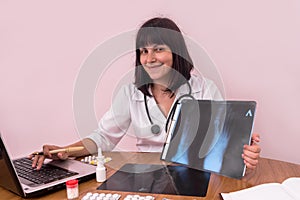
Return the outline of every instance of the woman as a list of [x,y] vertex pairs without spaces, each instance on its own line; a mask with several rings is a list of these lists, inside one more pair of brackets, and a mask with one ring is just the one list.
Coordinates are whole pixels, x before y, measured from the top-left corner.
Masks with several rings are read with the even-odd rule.
[[[105,151],[112,150],[125,134],[131,124],[134,129],[137,140],[136,145],[140,151],[155,152],[161,152],[166,136],[165,125],[173,104],[183,95],[190,93],[196,99],[205,99],[220,100],[222,97],[219,91],[212,81],[190,74],[193,67],[192,59],[190,57],[183,37],[180,30],[174,22],[167,18],[153,18],[144,23],[139,30],[136,39],[136,55],[135,82],[125,86],[120,90],[114,100],[111,108],[102,118],[99,123],[99,128],[93,133],[82,140],[67,146],[80,146],[84,145],[85,149],[77,152],[67,153],[59,153],[51,155],[48,151],[60,148],[66,148],[53,145],[43,145],[44,156],[35,156],[33,160],[33,167],[41,168],[43,162],[46,157],[56,159],[65,159],[69,156],[82,156],[97,152],[98,147]],[[243,154],[242,156],[247,167],[252,169],[256,167],[260,151],[258,134],[253,134],[252,141],[252,145],[245,145]]]

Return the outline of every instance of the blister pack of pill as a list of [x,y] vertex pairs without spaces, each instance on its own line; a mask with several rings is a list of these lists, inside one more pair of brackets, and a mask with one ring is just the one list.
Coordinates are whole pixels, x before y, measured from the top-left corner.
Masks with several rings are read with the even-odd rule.
[[[89,155],[91,156],[87,156],[82,159],[81,158],[81,162],[82,162],[93,165],[97,166],[97,156],[93,155]],[[105,164],[106,163],[112,160],[112,158],[110,157],[105,157],[104,160]]]

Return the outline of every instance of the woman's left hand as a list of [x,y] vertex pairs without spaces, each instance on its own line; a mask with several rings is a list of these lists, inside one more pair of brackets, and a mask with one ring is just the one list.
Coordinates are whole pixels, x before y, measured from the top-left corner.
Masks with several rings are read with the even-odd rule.
[[253,134],[251,140],[251,145],[244,145],[244,149],[243,152],[242,157],[247,168],[251,169],[255,169],[258,163],[258,159],[260,156],[261,149],[258,143],[260,142],[260,138],[259,134]]

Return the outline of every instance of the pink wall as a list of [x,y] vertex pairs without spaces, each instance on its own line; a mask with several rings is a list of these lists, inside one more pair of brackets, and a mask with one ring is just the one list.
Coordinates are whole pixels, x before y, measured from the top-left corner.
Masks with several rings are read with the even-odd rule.
[[[117,35],[134,29],[150,17],[161,15],[169,17],[178,23],[184,32],[206,50],[222,76],[226,91],[226,97],[230,99],[255,99],[258,103],[255,131],[261,133],[262,156],[300,164],[300,157],[294,152],[299,152],[300,130],[299,125],[300,79],[298,78],[300,62],[299,56],[300,48],[300,4],[298,0],[281,1],[271,0],[261,1],[255,0],[248,3],[237,0],[230,0],[225,2],[199,1],[191,1],[187,4],[168,1],[153,0],[150,4],[135,0],[129,4],[124,1],[109,1],[104,4],[97,1],[86,2],[73,0],[44,2],[38,1],[20,1],[16,3],[4,0],[0,2],[0,130],[6,141],[13,156],[25,155],[41,147],[45,143],[52,143],[60,145],[71,143],[79,138],[74,120],[72,103],[74,85],[82,63],[97,46]],[[112,94],[119,82],[133,67],[133,57],[129,54],[114,60],[108,70],[100,79],[95,95],[95,112],[99,118],[110,105]]]

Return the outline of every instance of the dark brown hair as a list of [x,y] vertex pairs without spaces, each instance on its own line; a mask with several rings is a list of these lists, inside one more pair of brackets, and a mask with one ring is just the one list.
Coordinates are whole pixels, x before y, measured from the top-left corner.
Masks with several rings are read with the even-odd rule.
[[148,90],[149,85],[153,82],[149,75],[147,73],[142,66],[140,62],[140,51],[139,49],[151,44],[162,44],[166,45],[171,49],[173,58],[172,73],[173,73],[172,80],[169,82],[168,91],[173,92],[190,79],[191,75],[190,73],[193,68],[193,64],[189,54],[182,34],[180,30],[176,24],[171,20],[167,18],[160,18],[156,17],[158,18],[153,18],[145,22],[140,28],[137,34],[136,43],[136,57],[135,80],[135,84],[139,90],[140,90],[146,95],[151,96]]

